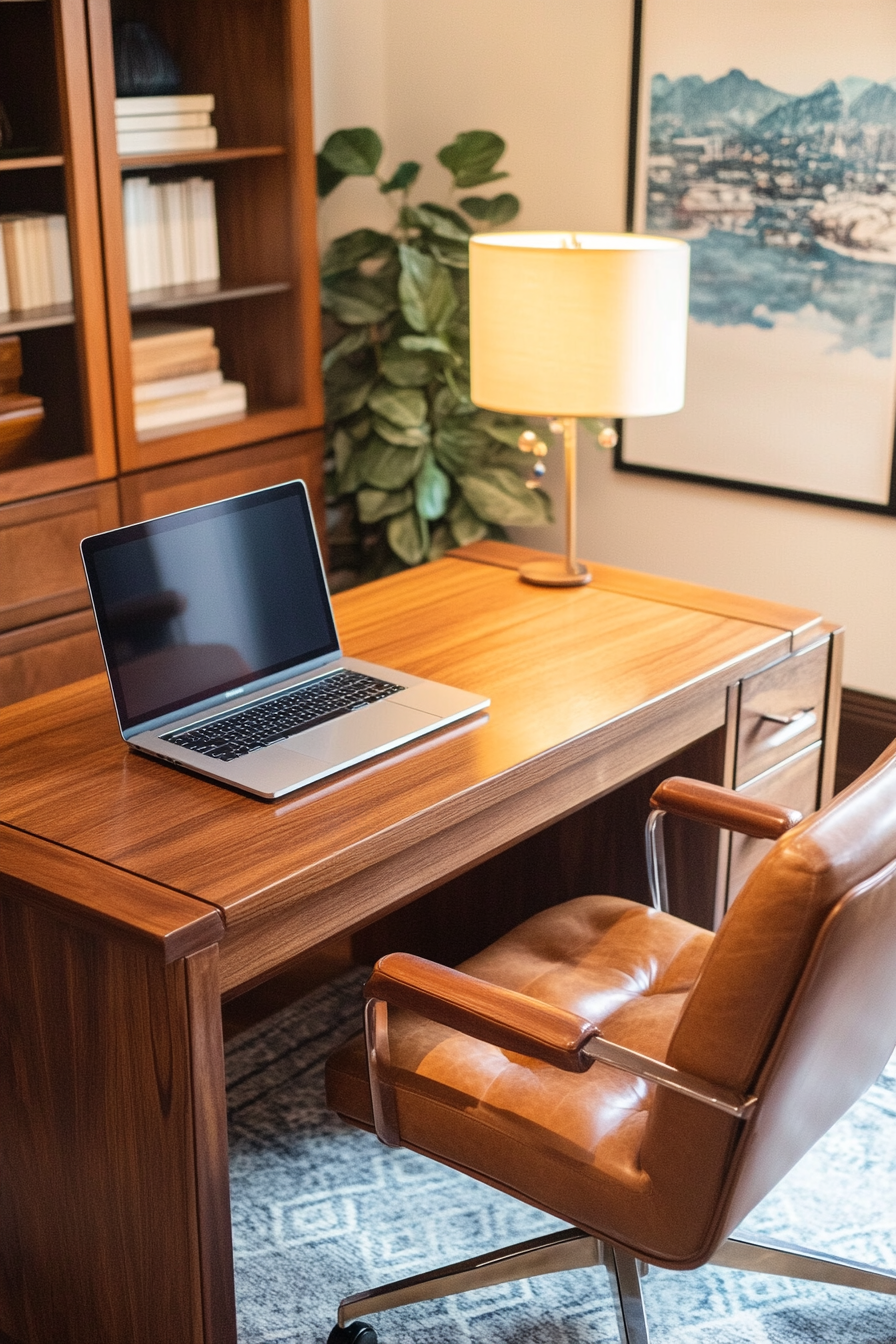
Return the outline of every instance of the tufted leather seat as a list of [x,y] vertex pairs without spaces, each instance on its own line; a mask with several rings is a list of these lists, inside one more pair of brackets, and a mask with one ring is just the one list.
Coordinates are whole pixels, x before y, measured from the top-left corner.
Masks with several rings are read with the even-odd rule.
[[[367,988],[369,996],[399,1004],[389,1011],[389,1082],[401,1142],[534,1204],[633,1257],[680,1270],[704,1264],[743,1218],[880,1073],[896,1041],[896,744],[832,803],[782,836],[750,878],[715,936],[666,914],[610,896],[587,896],[544,911],[462,965],[463,977],[410,957],[384,957]],[[578,1073],[582,1042],[525,1055],[502,1045],[501,1013],[525,1034],[526,1013],[543,1013],[548,1004],[560,1031],[587,1031],[753,1101],[746,1119],[600,1062]],[[326,1091],[330,1106],[355,1125],[375,1126],[363,1036],[330,1057]],[[722,790],[715,790],[703,818],[736,825],[737,798],[725,822]],[[657,802],[707,787],[680,782]],[[429,1010],[425,1017],[408,1009],[408,993]],[[477,1013],[483,1039],[469,1032]],[[527,996],[518,1001],[489,986]]]

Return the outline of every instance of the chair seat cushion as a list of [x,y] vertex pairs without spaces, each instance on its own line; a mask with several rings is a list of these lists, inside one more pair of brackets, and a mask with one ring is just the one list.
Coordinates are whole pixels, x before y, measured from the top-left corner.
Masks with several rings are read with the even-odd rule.
[[[596,1063],[586,1074],[571,1074],[477,1041],[409,1012],[390,1009],[390,1044],[402,1142],[479,1177],[593,1232],[612,1236],[602,1211],[599,1227],[594,1225],[595,1208],[608,1209],[617,1239],[624,1242],[625,1206],[650,1200],[650,1182],[638,1159],[653,1087],[631,1075]],[[467,973],[588,1017],[612,1041],[662,1060],[683,1004],[712,942],[712,935],[676,918],[612,896],[587,896],[543,911],[461,965]],[[330,1106],[349,1121],[369,1128],[373,1124],[363,1037],[358,1037],[331,1057],[327,1067],[327,1095]]]

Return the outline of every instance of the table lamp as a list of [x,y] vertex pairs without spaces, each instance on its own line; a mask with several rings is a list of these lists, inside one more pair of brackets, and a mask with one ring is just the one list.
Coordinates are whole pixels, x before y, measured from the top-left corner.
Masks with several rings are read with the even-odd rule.
[[587,584],[592,575],[576,558],[576,418],[658,415],[675,411],[683,406],[688,302],[689,248],[682,241],[645,235],[549,232],[474,234],[470,241],[470,306],[471,400],[481,408],[562,421],[566,474],[566,558],[523,565],[519,573],[525,581],[557,587]]

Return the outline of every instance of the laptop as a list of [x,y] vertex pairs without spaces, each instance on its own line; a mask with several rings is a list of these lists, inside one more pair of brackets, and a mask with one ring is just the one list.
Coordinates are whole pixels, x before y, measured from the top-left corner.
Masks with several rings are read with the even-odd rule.
[[486,708],[490,700],[480,695],[342,655],[306,488],[297,480],[85,538],[80,547],[121,733],[132,749],[264,799],[274,800]]

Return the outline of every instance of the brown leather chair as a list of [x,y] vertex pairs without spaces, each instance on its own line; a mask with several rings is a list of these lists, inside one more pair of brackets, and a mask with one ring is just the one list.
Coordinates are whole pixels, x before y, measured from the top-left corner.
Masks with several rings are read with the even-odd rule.
[[[639,1279],[648,1264],[683,1270],[711,1263],[896,1293],[896,1274],[779,1243],[731,1235],[740,1222],[879,1075],[896,1043],[896,742],[870,770],[826,807],[808,818],[693,781],[669,780],[654,793],[653,807],[778,840],[748,881],[715,936],[657,909],[608,896],[585,896],[542,912],[454,970],[403,953],[381,959],[366,987],[366,1034],[330,1057],[327,1074],[328,1103],[350,1123],[375,1130],[384,1143],[409,1147],[537,1206],[572,1225],[569,1230],[344,1299],[330,1340],[375,1344],[375,1331],[356,1318],[391,1307],[565,1268],[605,1265],[614,1291],[622,1340],[634,1344],[648,1341]],[[663,866],[661,848],[650,859],[655,906],[662,905]],[[655,814],[647,835],[658,836]]]

